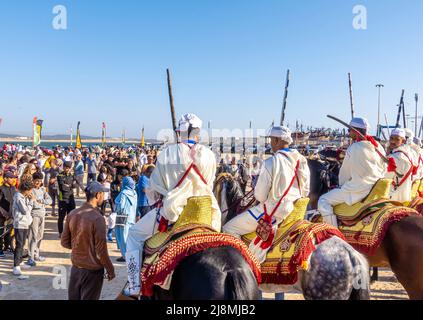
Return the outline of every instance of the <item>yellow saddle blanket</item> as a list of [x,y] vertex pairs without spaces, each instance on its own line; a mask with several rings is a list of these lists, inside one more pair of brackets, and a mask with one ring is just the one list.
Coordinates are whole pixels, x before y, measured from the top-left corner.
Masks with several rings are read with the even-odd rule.
[[211,228],[211,221],[212,217],[210,197],[191,197],[188,201],[177,222],[166,232],[162,233],[158,233],[146,242],[144,252],[144,259],[141,271],[142,295],[147,296],[153,296],[153,285],[162,285],[168,282],[174,270],[183,259],[196,253],[212,248],[225,246],[229,246],[233,247],[239,251],[250,266],[258,282],[261,282],[260,264],[244,243],[239,239],[231,235],[217,232]]
[[[296,200],[294,211],[288,217],[279,227],[275,236],[275,240],[267,254],[266,261],[261,264],[261,273],[262,283],[270,284],[291,285],[297,282],[298,276],[298,271],[308,269],[308,260],[315,249],[316,245],[334,236],[344,238],[341,232],[334,227],[327,224],[319,223],[314,223],[304,220],[306,210],[309,200],[308,198]],[[248,246],[256,237],[256,233],[254,232],[242,237],[242,239]]]
[[418,212],[423,213],[423,180],[415,180],[412,186],[411,198],[412,200],[408,203],[403,204],[418,211]]
[[334,212],[341,221],[345,219],[349,220],[355,218],[362,212],[364,208],[376,201],[385,200],[389,200],[389,196],[392,184],[392,179],[380,179],[373,187],[367,197],[361,201],[357,203],[350,206],[346,204],[341,204],[334,207]]

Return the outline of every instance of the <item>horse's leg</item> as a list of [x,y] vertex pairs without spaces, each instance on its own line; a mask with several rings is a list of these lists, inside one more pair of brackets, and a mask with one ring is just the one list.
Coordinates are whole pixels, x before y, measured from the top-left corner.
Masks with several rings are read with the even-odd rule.
[[344,241],[337,237],[334,237],[321,243],[312,254],[310,261],[310,270],[304,273],[301,284],[303,293],[305,299],[316,300],[337,300],[360,299],[369,299],[369,276],[368,272],[369,268],[366,259]]
[[371,283],[376,282],[374,281],[378,281],[378,269],[377,267],[373,267],[372,269],[373,273],[371,275]]
[[388,231],[384,240],[384,245],[392,270],[395,274],[398,280],[404,287],[411,299],[422,300],[423,298],[423,217],[406,217],[399,222],[392,224]]

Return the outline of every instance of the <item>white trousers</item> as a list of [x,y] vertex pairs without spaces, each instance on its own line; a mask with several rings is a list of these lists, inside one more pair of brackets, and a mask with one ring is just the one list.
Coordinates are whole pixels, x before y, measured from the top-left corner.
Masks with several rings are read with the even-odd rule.
[[318,210],[322,216],[324,222],[332,225],[338,227],[337,219],[334,213],[333,208],[335,206],[343,203],[347,203],[347,196],[345,192],[341,189],[334,189],[329,192],[321,196],[318,201]]
[[127,271],[128,271],[129,295],[138,295],[141,290],[140,272],[143,261],[143,250],[145,242],[158,232],[158,228],[160,217],[159,209],[155,208],[142,217],[135,225],[133,225],[129,230],[126,247],[127,248],[126,257]]
[[[264,211],[263,206],[260,204],[240,214],[233,219],[226,223],[222,228],[222,232],[230,234],[235,236],[239,238],[244,235],[251,233],[255,231],[258,225],[258,221],[263,217]],[[262,243],[261,239],[256,246],[252,240],[249,247],[250,251],[254,254],[261,264],[265,261],[267,252],[271,248],[265,249],[261,249],[260,246]],[[273,225],[274,231],[276,234],[277,228],[281,221],[277,221],[280,219],[273,218]]]

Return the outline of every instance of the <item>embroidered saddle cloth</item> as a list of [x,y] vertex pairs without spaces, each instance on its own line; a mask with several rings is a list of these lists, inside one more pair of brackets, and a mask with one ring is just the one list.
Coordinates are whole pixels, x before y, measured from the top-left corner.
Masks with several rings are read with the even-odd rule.
[[[261,276],[263,284],[291,285],[297,282],[298,278],[298,271],[308,269],[308,262],[311,255],[315,249],[316,245],[334,236],[344,238],[341,232],[334,227],[327,224],[319,223],[314,223],[304,220],[305,214],[309,200],[307,197],[296,201],[295,206],[293,211],[278,228],[273,244],[267,254],[266,260],[261,266]],[[257,233],[253,232],[242,237],[242,239],[248,246],[255,238]]]
[[389,195],[392,184],[392,179],[380,179],[372,189],[367,197],[362,201],[350,206],[343,204],[334,207],[334,213],[337,215],[339,228],[345,237],[348,243],[361,253],[368,255],[373,255],[382,243],[387,231],[392,224],[408,216],[418,214],[416,210],[410,208],[399,202],[389,200]]
[[417,211],[409,207],[404,206],[397,202],[389,201],[375,201],[374,203],[369,205],[356,215],[344,220],[338,217],[339,228],[345,237],[348,243],[352,245],[355,249],[364,254],[372,256],[380,246],[389,228],[393,223],[397,222],[406,217],[414,215],[420,215]]
[[405,205],[416,210],[419,212],[423,214],[423,179],[421,180],[415,180],[412,186],[411,198],[412,200],[408,203],[403,204]]
[[144,255],[144,261],[141,270],[142,292],[143,296],[153,296],[153,285],[158,285],[165,289],[169,289],[173,272],[178,265],[184,258],[202,251],[212,248],[224,246],[230,246],[235,248],[242,254],[254,273],[258,282],[260,282],[260,265],[255,257],[241,240],[228,234],[218,233],[211,228],[212,211],[211,210],[211,198],[207,196],[202,197],[195,197],[189,198],[185,207],[178,220],[171,229],[163,233],[157,233],[145,243]]

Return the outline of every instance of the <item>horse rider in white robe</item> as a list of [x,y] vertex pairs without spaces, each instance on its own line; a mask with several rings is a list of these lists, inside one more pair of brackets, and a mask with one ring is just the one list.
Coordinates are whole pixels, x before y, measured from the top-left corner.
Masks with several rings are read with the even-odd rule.
[[369,193],[378,180],[384,178],[386,170],[386,166],[382,158],[378,153],[376,149],[383,155],[385,155],[385,151],[382,146],[371,137],[367,135],[370,129],[367,119],[361,118],[353,118],[349,125],[361,133],[367,140],[363,140],[354,130],[349,130],[350,138],[354,141],[347,150],[339,174],[339,188],[334,189],[320,197],[318,203],[318,210],[322,217],[324,222],[333,225],[337,227],[338,225],[336,216],[333,211],[333,207],[339,204],[345,203],[348,205],[352,205],[364,199]]
[[187,203],[188,198],[196,196],[210,196],[212,200],[212,228],[220,233],[221,228],[221,212],[212,190],[216,171],[216,161],[215,156],[211,150],[205,146],[198,144],[202,126],[202,122],[195,114],[186,114],[180,119],[178,129],[181,143],[168,145],[165,149],[161,151],[157,159],[156,166],[150,178],[150,182],[147,193],[150,203],[161,203],[157,207],[148,213],[136,224],[130,229],[127,241],[127,248],[126,261],[128,269],[128,291],[124,293],[131,296],[138,296],[141,292],[140,269],[142,265],[144,243],[156,233],[167,229],[168,225],[176,222]]
[[[308,196],[310,189],[310,173],[306,158],[297,151],[289,148],[293,141],[291,135],[291,131],[285,127],[273,127],[270,132],[271,145],[274,155],[266,160],[262,165],[254,191],[254,196],[260,203],[253,208],[237,216],[233,219],[229,221],[222,227],[222,231],[238,237],[252,232],[256,230],[261,219],[268,220],[273,226],[273,235],[276,231],[278,226],[294,210],[294,203],[297,199]],[[272,241],[266,241],[260,240],[257,242],[253,241],[250,246],[251,251],[255,254],[259,261],[263,262],[270,247]]]
[[406,143],[406,133],[404,129],[396,128],[391,133],[388,150],[388,157],[394,159],[394,166],[387,171],[386,177],[394,180],[394,184],[391,193],[391,200],[402,202],[412,201],[411,196],[413,177],[415,175],[416,171],[414,163],[414,152]]
[[423,176],[423,161],[422,154],[423,152],[419,144],[419,139],[415,138],[414,133],[411,129],[405,128],[407,129],[404,129],[406,136],[406,144],[410,149],[413,159],[413,163],[416,168],[415,170],[416,174],[413,177],[413,182],[417,180],[420,180]]

